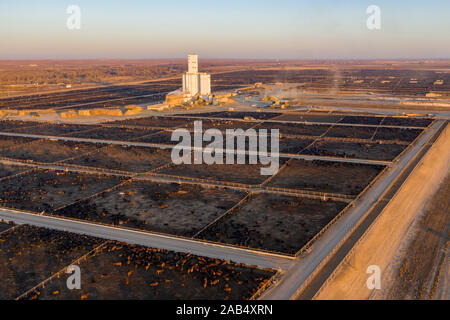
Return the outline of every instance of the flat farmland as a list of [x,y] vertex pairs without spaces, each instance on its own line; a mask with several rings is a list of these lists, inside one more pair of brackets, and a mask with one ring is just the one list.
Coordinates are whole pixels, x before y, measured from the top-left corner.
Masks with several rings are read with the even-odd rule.
[[0,164],[0,179],[3,178],[29,170],[31,168],[24,166],[19,166],[4,164]]
[[81,132],[76,132],[69,135],[72,137],[95,139],[111,140],[120,141],[132,141],[136,140],[141,137],[158,132],[157,130],[152,130],[143,128],[141,129],[137,128],[129,129],[131,128],[108,127],[104,127],[95,129]]
[[72,261],[92,250],[101,243],[101,240],[91,237],[49,230],[48,229],[25,226],[19,226],[0,235],[0,275],[2,279],[0,286],[0,300],[12,300],[24,293],[63,268],[71,264]]
[[119,184],[122,180],[120,177],[114,176],[92,175],[87,175],[74,172],[55,171],[36,169],[33,172],[6,180],[0,181],[0,206],[10,208],[27,210],[37,212],[45,211],[50,212],[60,207],[107,189]]
[[383,170],[383,166],[333,162],[296,160],[288,162],[288,166],[281,170],[269,184],[268,186],[292,189],[297,189],[318,192],[342,194],[356,196]]
[[[49,163],[57,162],[83,154],[97,150],[101,145],[68,141],[39,140],[35,139],[30,143],[24,144],[17,148],[13,148],[2,150],[0,150],[0,155],[3,157],[34,162]],[[18,138],[14,138],[13,141],[17,139]]]
[[247,266],[219,260],[132,245],[115,242],[106,244],[103,250],[90,257],[79,266],[83,272],[81,290],[68,290],[65,277],[56,278],[49,282],[44,288],[40,288],[29,295],[27,299],[54,300],[87,300],[153,300],[157,299],[176,300],[227,300],[250,299],[257,289],[274,275],[274,271],[251,268]]
[[339,202],[307,199],[260,193],[254,196],[238,210],[227,216],[200,234],[203,239],[246,247],[261,249],[289,254],[294,254],[298,251],[347,205]]
[[171,162],[171,151],[162,149],[142,147],[112,145],[100,149],[96,152],[92,153],[65,161],[64,163],[79,165],[104,169],[108,169],[132,172],[133,173],[144,173],[160,167],[170,162]]
[[312,146],[305,150],[303,154],[349,158],[368,159],[373,160],[392,161],[408,146],[404,145],[394,144],[374,143],[364,144],[365,143],[342,142],[329,141],[325,140],[321,140],[315,142]]
[[67,207],[55,212],[56,215],[140,229],[183,236],[192,236],[236,204],[244,197],[246,193],[224,189],[206,189],[200,186],[191,185],[166,184],[153,182],[137,181],[125,184],[112,192],[104,193],[97,197]]

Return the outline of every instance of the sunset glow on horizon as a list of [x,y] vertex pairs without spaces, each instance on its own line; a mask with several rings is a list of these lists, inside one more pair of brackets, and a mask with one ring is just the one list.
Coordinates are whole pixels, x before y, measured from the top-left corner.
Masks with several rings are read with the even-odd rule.
[[[213,3],[204,0],[180,1],[107,1],[67,0],[14,1],[0,0],[0,34],[2,41],[1,59],[72,59],[103,58],[138,59],[161,58],[181,58],[191,52],[198,52],[204,58],[243,58],[310,59],[336,58],[341,59],[436,58],[450,58],[450,45],[446,35],[450,27],[448,16],[450,2],[442,0],[420,1],[339,1],[324,0],[312,1],[283,0],[279,1],[232,1]],[[366,8],[374,3],[381,8],[382,26],[380,30],[369,30],[366,26],[367,15]],[[81,7],[81,30],[68,30],[66,26],[68,15],[66,11],[69,4]]]

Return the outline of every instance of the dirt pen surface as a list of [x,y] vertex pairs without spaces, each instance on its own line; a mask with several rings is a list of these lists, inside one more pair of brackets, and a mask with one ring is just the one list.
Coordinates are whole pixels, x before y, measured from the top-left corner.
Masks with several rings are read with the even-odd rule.
[[18,148],[12,148],[4,150],[0,150],[0,156],[8,158],[22,160],[27,160],[32,162],[51,163],[60,161],[77,156],[85,153],[92,152],[98,149],[102,145],[95,144],[74,142],[70,141],[33,140],[33,142],[22,145]]
[[344,117],[341,115],[331,115],[327,114],[325,115],[321,114],[291,113],[287,113],[277,118],[276,120],[286,121],[307,122],[330,123],[335,123],[341,120]]
[[3,178],[29,170],[31,168],[29,168],[25,166],[18,166],[3,164],[0,163],[0,179]]
[[284,137],[280,134],[279,145],[279,152],[281,153],[296,154],[303,150],[311,144],[315,140],[311,139],[304,139],[288,137]]
[[268,130],[279,129],[280,135],[291,135],[314,136],[319,136],[326,132],[329,128],[329,126],[323,125],[313,125],[315,124],[309,125],[302,124],[284,123],[274,123],[266,122],[255,128],[258,129],[266,129]]
[[10,131],[17,133],[25,133],[37,135],[54,136],[68,135],[75,132],[88,130],[96,127],[93,126],[85,125],[66,124],[60,123],[61,124],[41,123],[35,123],[34,127],[28,127],[11,130]]
[[417,129],[390,128],[379,128],[377,131],[376,135],[374,137],[375,140],[393,140],[407,142],[412,142],[421,134],[423,130]]
[[284,170],[281,170],[269,184],[269,186],[292,189],[298,189],[318,192],[342,194],[355,196],[362,192],[365,187],[383,170],[383,166],[333,162],[319,161],[292,160]]
[[133,128],[135,129],[125,128],[106,127],[80,132],[76,132],[69,135],[72,137],[84,138],[93,139],[99,139],[121,141],[133,141],[141,137],[158,132],[156,130]]
[[0,206],[9,208],[20,209],[38,212],[50,212],[55,209],[112,187],[120,183],[122,179],[116,176],[89,175],[73,172],[56,171],[36,169],[32,172],[27,174],[0,181]]
[[209,240],[247,247],[267,250],[290,254],[295,254],[330,221],[342,210],[346,207],[345,203],[297,198],[278,195],[271,195],[262,193],[254,196],[238,210],[224,218],[203,232],[199,237]]
[[65,276],[53,279],[44,288],[40,288],[29,295],[27,299],[53,300],[57,299],[70,300],[83,300],[87,299],[100,300],[110,299],[119,300],[151,300],[155,299],[178,300],[237,300],[248,299],[266,282],[274,275],[274,271],[258,269],[220,260],[200,257],[188,254],[184,254],[115,242],[111,242],[105,245],[102,250],[81,263],[80,267],[83,272],[81,290],[68,290]]
[[0,132],[3,131],[10,131],[13,129],[21,128],[31,126],[38,124],[33,122],[19,121],[14,121],[8,120],[6,121],[0,121]]
[[9,229],[14,225],[12,225],[10,224],[5,222],[0,221],[0,233]]
[[85,155],[80,157],[74,158],[64,162],[65,163],[85,166],[106,169],[110,169],[130,172],[135,173],[144,173],[163,166],[171,162],[171,151],[162,149],[114,145],[110,145],[100,149],[96,152]]
[[419,127],[423,127],[425,128],[429,126],[429,125],[434,121],[430,119],[410,118],[390,117],[386,117],[383,122],[383,125],[405,126]]
[[183,116],[190,117],[188,116],[204,117],[219,118],[240,119],[245,120],[245,119],[268,120],[282,115],[281,113],[269,112],[236,112],[225,111],[221,112],[199,113],[183,114],[179,114],[179,116]]
[[146,136],[141,137],[136,139],[137,142],[147,143],[162,144],[170,145],[174,145],[178,144],[178,141],[171,141],[172,133],[173,132],[167,131],[161,131],[154,134]]
[[0,234],[0,276],[2,280],[0,284],[0,300],[11,300],[16,298],[63,268],[71,264],[71,262],[92,250],[102,242],[101,240],[91,237],[27,226],[20,226]]
[[361,124],[376,125],[380,125],[385,117],[379,117],[359,116],[346,116],[339,122],[341,123],[354,124]]
[[227,120],[211,119],[191,119],[190,124],[189,122],[188,128],[194,130],[194,121],[201,121],[203,130],[212,129],[226,130],[227,129],[241,129],[246,130],[255,126],[258,125],[258,122],[240,121]]
[[236,204],[245,197],[246,193],[223,189],[205,189],[199,186],[190,185],[167,184],[138,181],[132,183],[128,183],[113,191],[74,205],[55,212],[56,215],[123,226],[140,229],[183,236],[192,236]]
[[36,140],[29,138],[18,137],[2,136],[0,134],[0,155],[3,156],[3,153],[7,151],[7,149],[11,149],[17,147],[26,143],[29,143]]
[[[246,161],[247,164],[226,164],[226,157],[224,156],[223,164],[210,164],[212,165],[204,164],[191,164],[175,165],[158,171],[157,173],[183,177],[195,178],[207,180],[218,181],[251,185],[256,185],[260,184],[270,177],[261,175],[261,168],[269,167],[269,165],[254,164],[254,165],[249,164],[248,158]],[[280,159],[280,166],[287,160],[285,159]]]
[[191,121],[187,119],[182,118],[170,117],[158,117],[154,116],[152,117],[141,118],[137,119],[123,120],[113,122],[109,122],[106,124],[111,124],[125,126],[137,126],[150,127],[165,128],[184,127],[188,125]]
[[342,141],[337,142],[324,140],[320,140],[301,153],[305,154],[338,157],[376,160],[391,161],[395,159],[407,146],[405,145],[377,143],[369,143],[367,144],[363,143],[341,142]]
[[371,127],[362,127],[340,126],[334,126],[329,130],[325,136],[328,137],[346,138],[363,139],[371,139],[376,132],[377,128]]

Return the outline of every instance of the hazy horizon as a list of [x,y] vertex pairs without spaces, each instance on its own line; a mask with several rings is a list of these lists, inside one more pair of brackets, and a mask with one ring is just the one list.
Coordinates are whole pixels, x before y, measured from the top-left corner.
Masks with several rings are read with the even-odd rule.
[[[0,0],[0,34],[2,41],[1,60],[125,60],[183,59],[190,52],[197,52],[202,59],[327,60],[444,60],[450,58],[450,42],[448,41],[450,2],[445,0],[415,1],[400,0],[395,2],[386,0],[372,1],[328,0],[306,1],[302,0],[260,1],[251,0],[243,3],[235,0],[213,3],[203,0],[181,1],[177,0],[155,1],[129,0],[125,3],[120,1],[55,0],[15,1]],[[369,30],[365,24],[369,15],[366,11],[367,7],[374,4],[381,8],[381,30]],[[68,5],[78,5],[81,10],[81,30],[69,30],[65,24],[70,15],[66,12]]]

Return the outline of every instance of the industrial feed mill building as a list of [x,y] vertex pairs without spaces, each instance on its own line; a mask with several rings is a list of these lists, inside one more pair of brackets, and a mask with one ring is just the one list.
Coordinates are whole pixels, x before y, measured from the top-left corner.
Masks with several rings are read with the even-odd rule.
[[192,98],[198,94],[202,96],[207,96],[211,95],[211,78],[210,74],[206,73],[198,73],[198,55],[192,54],[188,56],[188,72],[183,75],[183,92],[190,95]]

